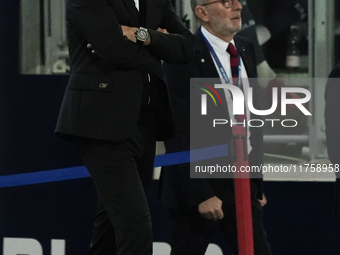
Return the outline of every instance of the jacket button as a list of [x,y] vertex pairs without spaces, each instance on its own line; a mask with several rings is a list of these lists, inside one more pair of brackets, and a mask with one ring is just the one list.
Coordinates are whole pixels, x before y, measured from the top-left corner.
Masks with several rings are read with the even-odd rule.
[[99,86],[99,88],[105,88],[103,89],[107,88],[108,84],[109,83],[100,83]]

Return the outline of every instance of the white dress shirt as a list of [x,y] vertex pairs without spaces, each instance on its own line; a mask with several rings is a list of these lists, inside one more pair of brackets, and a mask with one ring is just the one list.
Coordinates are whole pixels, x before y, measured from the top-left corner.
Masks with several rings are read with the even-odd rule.
[[139,0],[134,0],[137,10],[139,11]]
[[[232,81],[232,76],[230,62],[230,55],[227,50],[229,43],[219,38],[212,34],[208,31],[202,26],[201,31],[212,47],[225,70],[230,81]],[[240,57],[241,63],[241,74],[242,82],[245,98],[245,104],[247,104],[247,97],[249,85],[248,77],[246,71],[245,67],[241,58]],[[224,91],[228,107],[229,115],[234,124],[236,122],[236,118],[233,114],[233,109],[232,98],[229,90],[225,89]],[[248,148],[248,154],[250,153],[252,148],[250,144],[250,132],[249,127],[247,124]],[[221,80],[225,83],[222,75],[215,60],[212,55],[215,66]],[[248,107],[246,107],[246,112],[247,120],[249,120],[250,113]],[[234,40],[230,41],[236,48]]]

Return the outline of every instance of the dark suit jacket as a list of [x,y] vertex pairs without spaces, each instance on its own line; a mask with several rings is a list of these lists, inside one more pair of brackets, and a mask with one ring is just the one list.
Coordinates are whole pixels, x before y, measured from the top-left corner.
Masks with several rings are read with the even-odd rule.
[[[56,133],[65,138],[82,137],[114,141],[124,140],[129,137],[136,125],[139,117],[143,86],[143,74],[150,73],[157,84],[161,96],[160,105],[157,109],[156,120],[158,127],[157,139],[162,140],[170,137],[173,133],[172,113],[170,109],[167,91],[163,78],[161,66],[161,59],[173,63],[185,63],[189,61],[192,55],[192,42],[194,38],[190,31],[186,29],[175,13],[170,0],[146,0],[146,6],[140,5],[140,15],[135,7],[134,0],[68,0],[67,5],[67,30],[70,56],[71,74],[62,104],[56,129]],[[142,26],[148,28],[152,42],[147,47],[131,42],[122,34],[121,25],[137,27]],[[167,29],[170,34],[164,34],[156,31],[158,27]],[[89,42],[97,54],[93,54],[86,47]]]
[[[325,107],[325,113],[326,135],[327,147],[329,158],[332,164],[336,164],[340,167],[340,119],[339,115],[340,103],[340,62],[333,70],[330,75],[326,86],[325,97],[326,104]],[[338,171],[336,182],[336,213],[337,217],[340,217],[340,174]]]
[[[165,63],[163,67],[165,72],[170,92],[171,101],[173,106],[176,130],[175,136],[165,143],[167,152],[173,152],[186,150],[190,150],[190,78],[200,77],[211,78],[219,78],[218,74],[200,29],[196,34],[196,44],[194,48],[195,55],[189,64],[183,65],[177,65]],[[170,208],[181,209],[190,209],[209,198],[217,195],[222,201],[233,200],[233,190],[234,188],[232,179],[190,179],[189,164],[183,164],[164,168],[162,179],[162,196],[166,206]],[[248,40],[237,36],[234,38],[237,49],[241,56],[249,78],[254,78],[257,76],[254,49],[252,44]],[[263,139],[262,128],[250,128],[251,136],[250,138],[252,149],[249,159],[250,165],[259,165],[263,163]],[[253,187],[258,193],[259,197],[262,196],[262,179],[255,179]],[[250,84],[254,89],[254,105],[256,109],[260,109],[258,105],[257,84]],[[226,139],[229,144],[232,136],[232,132],[230,126],[226,124]],[[228,158],[226,165],[233,164],[232,158]],[[260,117],[256,115],[256,120]]]

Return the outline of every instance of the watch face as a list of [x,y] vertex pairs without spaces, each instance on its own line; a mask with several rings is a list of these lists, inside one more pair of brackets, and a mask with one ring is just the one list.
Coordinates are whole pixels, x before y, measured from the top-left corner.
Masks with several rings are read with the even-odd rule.
[[145,41],[147,39],[148,35],[148,33],[146,29],[139,29],[137,33],[137,39],[143,41]]

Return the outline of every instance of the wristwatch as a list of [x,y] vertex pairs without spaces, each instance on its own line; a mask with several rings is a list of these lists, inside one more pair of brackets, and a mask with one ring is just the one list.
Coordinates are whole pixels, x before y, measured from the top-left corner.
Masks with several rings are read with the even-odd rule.
[[135,33],[136,41],[137,43],[142,45],[146,41],[149,36],[148,30],[146,28],[140,27]]

